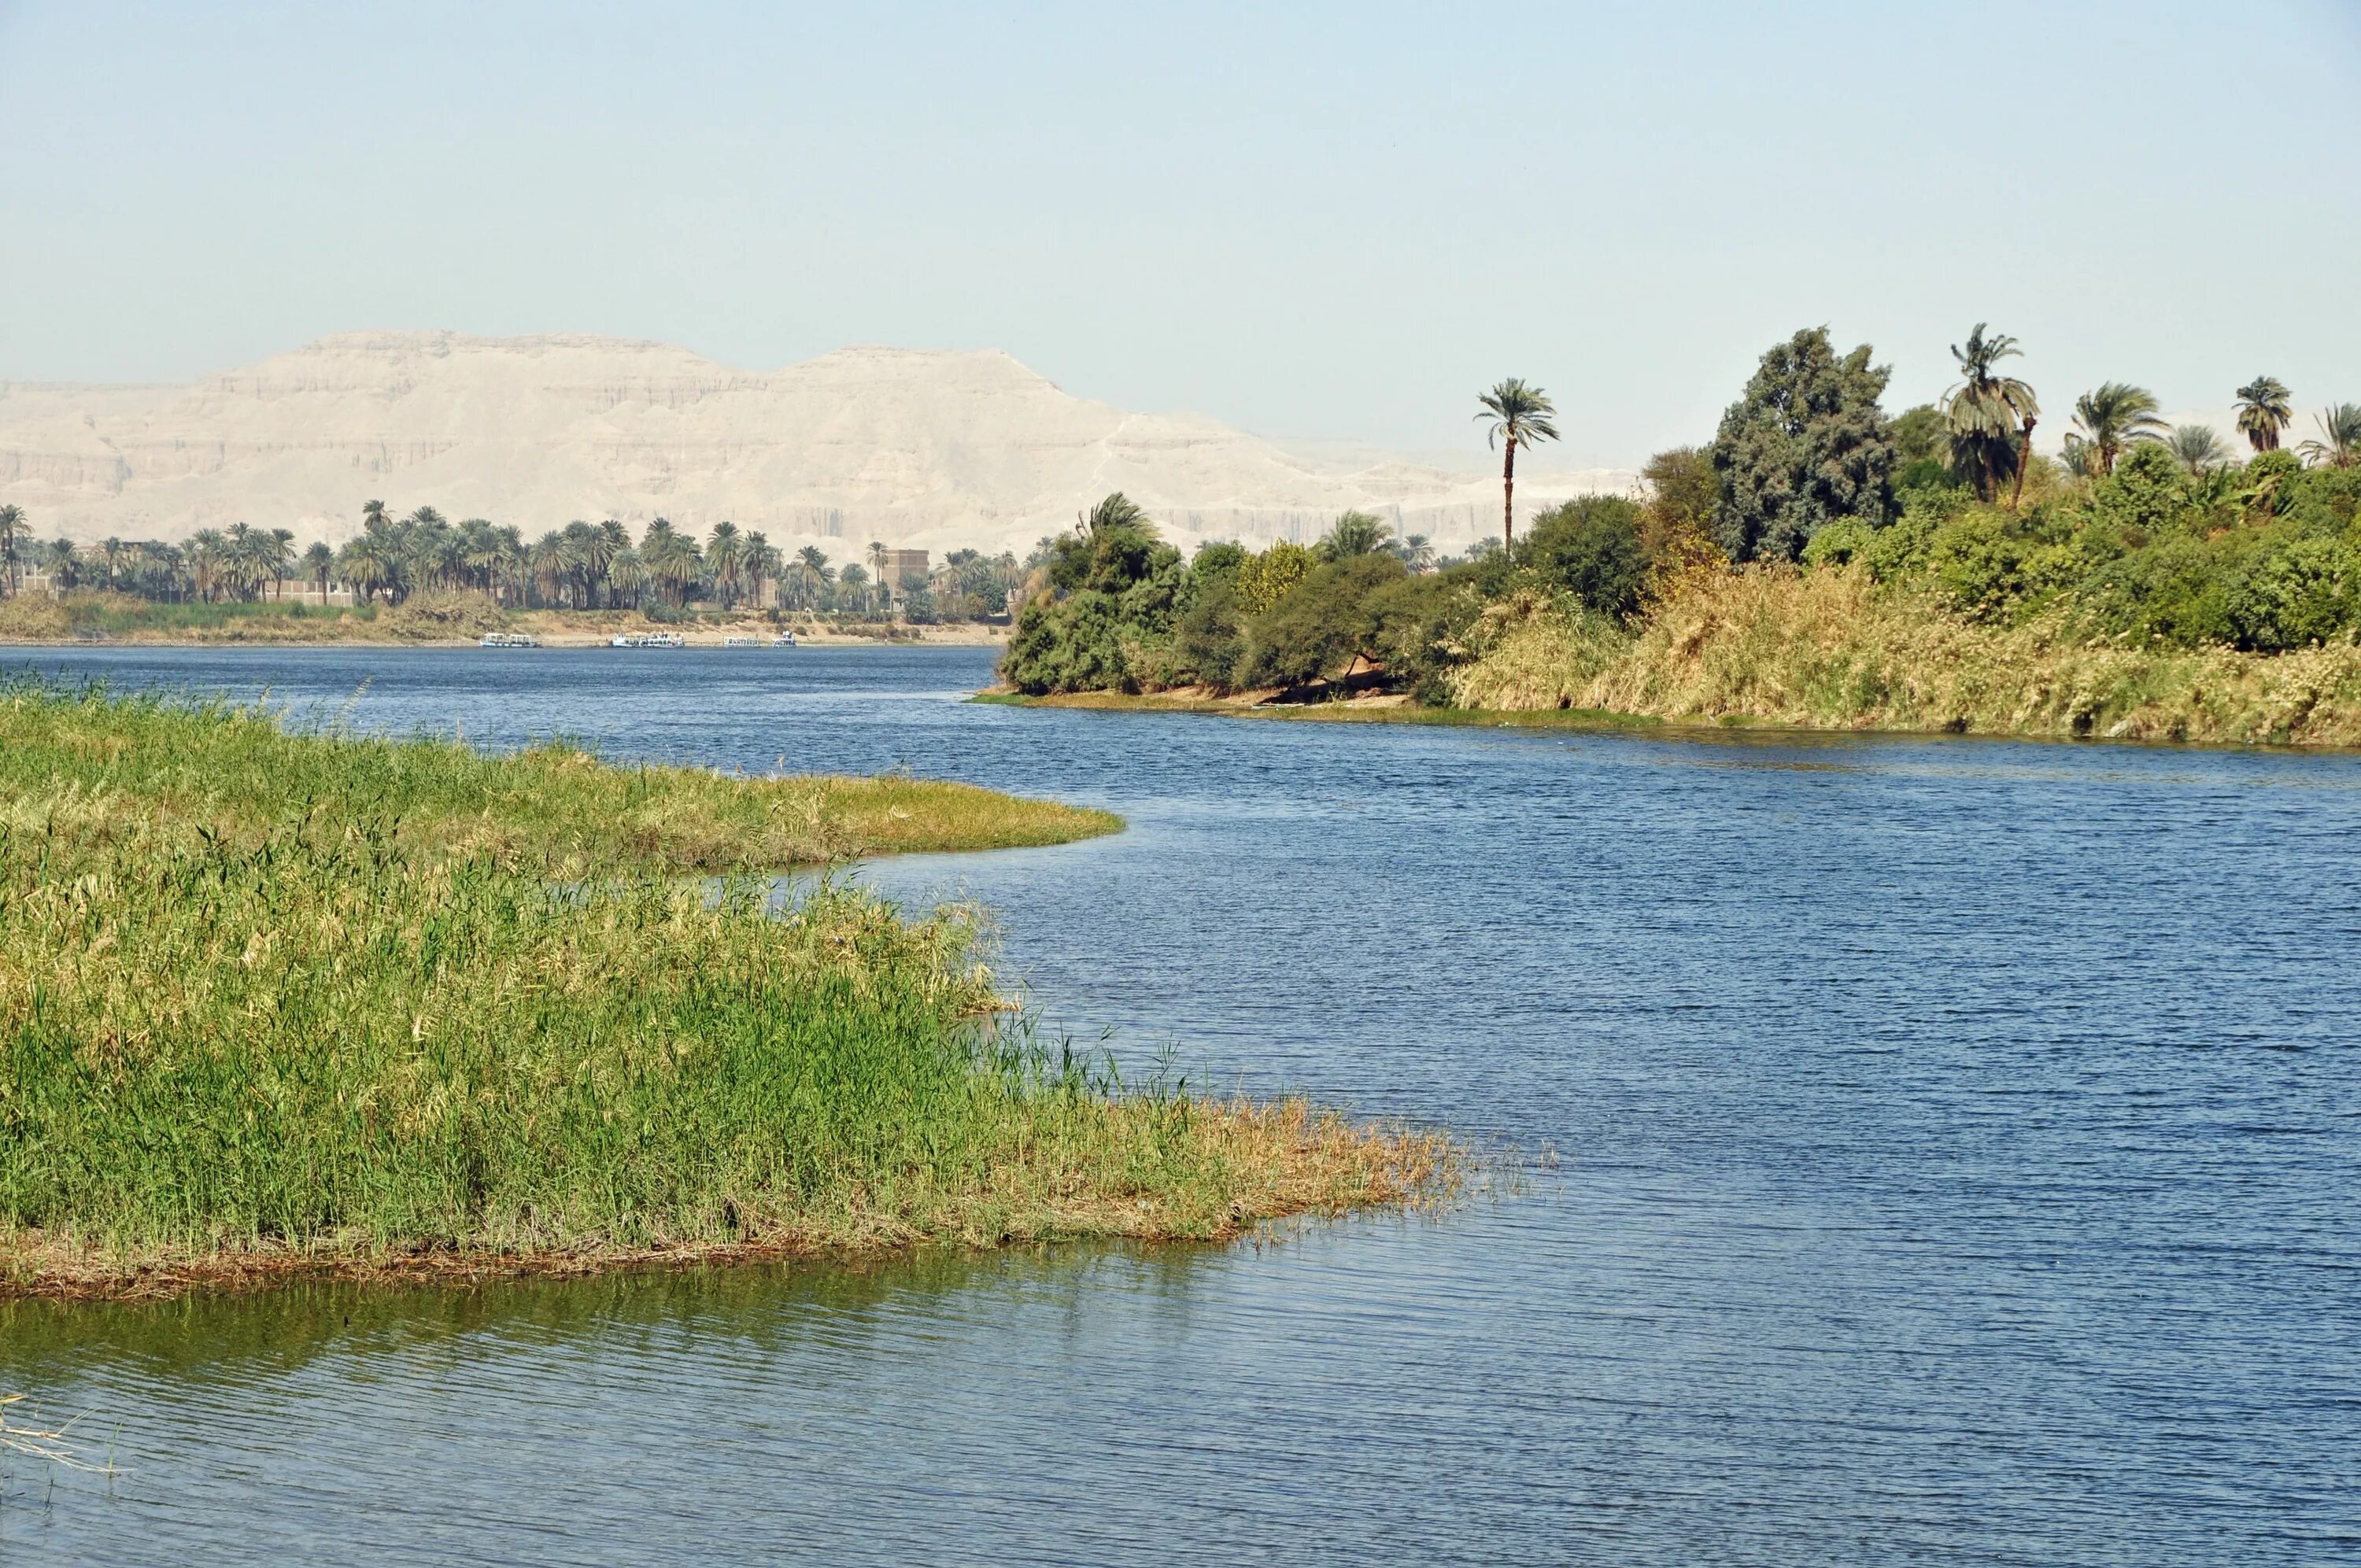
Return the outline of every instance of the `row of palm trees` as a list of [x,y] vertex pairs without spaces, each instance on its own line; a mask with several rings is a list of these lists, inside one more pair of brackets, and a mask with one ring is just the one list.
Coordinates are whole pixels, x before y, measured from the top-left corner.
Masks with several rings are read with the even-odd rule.
[[[0,594],[18,591],[29,569],[60,588],[98,587],[165,602],[284,601],[292,584],[306,585],[325,603],[335,583],[348,588],[355,602],[400,604],[416,593],[474,589],[512,608],[642,608],[651,598],[677,607],[708,598],[727,609],[763,601],[765,586],[775,586],[782,608],[871,614],[891,606],[882,581],[886,545],[871,543],[876,576],[854,562],[839,568],[815,545],[786,556],[763,534],[723,521],[701,543],[662,517],[653,521],[636,542],[620,521],[575,521],[527,543],[519,530],[478,518],[452,522],[430,506],[396,518],[380,500],[364,506],[361,531],[339,548],[318,540],[298,552],[292,531],[236,525],[201,531],[181,543],[112,539],[92,545],[33,541],[20,508],[0,505]],[[963,552],[954,555],[949,587],[982,602],[1016,565]]]
[[[2014,337],[1988,334],[1979,323],[1966,342],[1951,350],[1962,378],[1941,404],[1950,441],[1952,469],[1987,501],[1994,499],[2001,481],[2013,478],[2019,498],[2039,408],[2028,384],[2000,373],[1998,362],[2021,353]],[[2151,390],[2124,382],[2109,381],[2078,398],[2064,455],[2069,470],[2088,477],[2111,474],[2123,453],[2136,443],[2161,442],[2191,474],[2202,475],[2230,464],[2233,451],[2211,425],[2169,426]],[[2295,419],[2290,389],[2275,377],[2261,376],[2236,390],[2236,427],[2256,455],[2281,450],[2283,433]],[[2323,410],[2317,417],[2319,436],[2301,442],[2299,453],[2309,464],[2339,468],[2361,467],[2361,404],[2344,403]]]

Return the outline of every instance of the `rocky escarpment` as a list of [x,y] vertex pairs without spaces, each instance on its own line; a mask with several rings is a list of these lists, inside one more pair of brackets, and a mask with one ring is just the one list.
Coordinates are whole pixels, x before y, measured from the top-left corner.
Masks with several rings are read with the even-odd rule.
[[[731,368],[668,345],[577,335],[496,338],[431,333],[351,333],[183,388],[85,388],[0,383],[0,500],[21,505],[42,534],[170,538],[236,520],[335,539],[354,531],[365,499],[489,518],[536,532],[577,518],[615,517],[638,526],[659,513],[699,532],[726,518],[787,542],[1023,547],[1109,489],[1131,493],[1183,544],[1199,538],[1314,537],[1340,510],[1356,506],[1449,543],[1497,527],[1497,482],[1480,469],[1306,456],[1201,417],[1138,414],[1071,396],[1006,355],[851,347],[768,374]],[[1520,501],[1535,507],[1582,489],[1621,487],[1628,475],[1521,475]]]

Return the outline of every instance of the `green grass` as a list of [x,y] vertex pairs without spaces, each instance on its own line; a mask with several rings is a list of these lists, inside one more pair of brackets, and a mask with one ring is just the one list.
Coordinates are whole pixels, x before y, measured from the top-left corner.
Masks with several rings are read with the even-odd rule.
[[825,879],[784,915],[751,867],[831,852],[1069,839],[1114,825],[1104,816],[911,781],[742,781],[677,770],[614,769],[569,751],[485,759],[455,745],[292,735],[253,712],[16,686],[0,705],[0,1291],[104,1292],[328,1267],[571,1266],[634,1256],[1081,1235],[1221,1236],[1262,1215],[1415,1197],[1449,1168],[1439,1142],[1345,1124],[1294,1103],[1255,1105],[1118,1091],[1037,1042],[996,1000],[969,920],[955,911],[916,918]]

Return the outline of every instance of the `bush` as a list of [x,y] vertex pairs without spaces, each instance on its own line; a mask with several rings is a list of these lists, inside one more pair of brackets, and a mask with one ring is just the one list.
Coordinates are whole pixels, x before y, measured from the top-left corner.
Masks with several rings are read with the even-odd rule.
[[1570,596],[1586,608],[1622,619],[1637,612],[1651,565],[1642,544],[1643,512],[1631,500],[1611,496],[1592,496],[1571,500],[1537,517],[1519,549],[1520,560],[1536,572],[1552,590]]

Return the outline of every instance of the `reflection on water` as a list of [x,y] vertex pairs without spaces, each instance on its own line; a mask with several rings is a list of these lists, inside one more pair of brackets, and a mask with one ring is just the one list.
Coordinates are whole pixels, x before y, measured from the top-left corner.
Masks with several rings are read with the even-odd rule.
[[1741,734],[1693,740],[1042,712],[963,705],[988,657],[972,651],[521,654],[332,650],[29,655],[132,685],[164,676],[332,714],[366,681],[352,722],[505,744],[565,732],[625,756],[941,774],[1112,806],[1134,824],[1122,837],[1058,849],[879,862],[861,874],[897,897],[983,899],[1050,1028],[1146,1055],[1171,1044],[1197,1080],[1276,1087],[1568,1154],[1567,1172],[1541,1192],[1441,1217],[1311,1225],[1260,1249],[1089,1248],[390,1293],[329,1288],[129,1307],[0,1308],[0,1386],[34,1388],[50,1417],[85,1412],[129,1473],[112,1483],[0,1469],[0,1550],[64,1561],[894,1562],[2319,1563],[2361,1546],[2361,1077],[2356,1074],[2361,760],[2316,756]]

